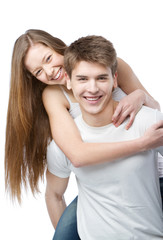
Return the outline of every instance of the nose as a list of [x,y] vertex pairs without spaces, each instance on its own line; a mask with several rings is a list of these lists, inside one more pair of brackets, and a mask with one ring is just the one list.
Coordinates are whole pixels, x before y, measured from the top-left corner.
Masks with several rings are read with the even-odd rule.
[[96,80],[93,79],[88,82],[87,91],[93,94],[97,93],[99,91],[98,84],[96,81]]

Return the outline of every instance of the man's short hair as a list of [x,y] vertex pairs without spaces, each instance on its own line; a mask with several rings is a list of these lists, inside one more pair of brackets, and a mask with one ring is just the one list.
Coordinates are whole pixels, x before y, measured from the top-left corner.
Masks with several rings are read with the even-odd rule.
[[92,35],[90,36],[82,37],[75,41],[66,49],[64,57],[64,66],[66,71],[70,78],[73,70],[75,68],[76,64],[82,61],[84,61],[94,63],[98,63],[105,66],[106,67],[110,67],[112,72],[112,75],[114,75],[117,69],[117,55],[112,43],[108,40],[101,36],[98,36]]

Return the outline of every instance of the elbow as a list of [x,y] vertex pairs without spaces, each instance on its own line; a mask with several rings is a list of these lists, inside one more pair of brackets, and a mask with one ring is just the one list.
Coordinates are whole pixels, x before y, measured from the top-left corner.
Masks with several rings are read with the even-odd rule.
[[77,162],[73,162],[75,163],[72,163],[75,168],[79,168],[84,166],[84,164]]
[[73,166],[77,168],[87,166],[85,165],[89,165],[89,161],[88,154],[89,156],[89,151],[85,144],[85,143],[82,142],[82,144],[76,144],[75,147],[73,147],[71,151],[69,149],[67,156],[68,160],[69,159]]
[[84,157],[77,155],[77,156],[74,154],[70,156],[69,159],[73,166],[76,168],[82,167],[86,165],[86,163]]
[[79,158],[75,159],[77,158],[71,158],[70,160],[72,164],[75,168],[83,167],[84,165],[82,161],[81,162]]
[[55,202],[59,202],[62,201],[63,197],[63,196],[54,191],[50,191],[47,189],[46,188],[45,195],[45,202],[48,203],[49,201],[53,201],[53,203]]

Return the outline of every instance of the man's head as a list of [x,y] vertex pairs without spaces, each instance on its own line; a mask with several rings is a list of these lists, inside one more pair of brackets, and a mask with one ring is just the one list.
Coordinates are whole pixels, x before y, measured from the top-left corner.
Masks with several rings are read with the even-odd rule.
[[68,80],[68,88],[72,88],[75,98],[79,102],[83,117],[87,123],[91,124],[92,122],[88,121],[96,116],[96,120],[98,116],[103,117],[106,111],[107,118],[103,119],[109,119],[109,113],[111,117],[113,113],[113,107],[112,92],[113,88],[117,86],[117,75],[116,68],[117,66],[116,53],[113,47],[112,43],[102,37],[90,36],[89,37],[81,38],[73,43],[68,48],[65,53],[65,67],[68,74],[71,79],[72,80]]
[[92,63],[97,63],[110,68],[112,72],[113,77],[117,69],[117,59],[116,52],[114,48],[112,43],[108,40],[101,36],[96,36],[92,35],[94,36],[89,36],[80,38],[74,42],[69,46],[65,52],[64,59],[64,64],[66,71],[70,78],[71,80],[71,74],[77,63],[81,62],[79,61],[84,61]]

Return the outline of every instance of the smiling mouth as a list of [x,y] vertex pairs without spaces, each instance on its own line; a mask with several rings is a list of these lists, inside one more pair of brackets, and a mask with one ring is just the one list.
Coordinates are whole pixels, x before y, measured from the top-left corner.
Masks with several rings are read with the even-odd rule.
[[62,66],[57,73],[54,78],[51,79],[53,80],[58,80],[60,78],[62,70]]
[[96,102],[103,96],[98,96],[94,97],[84,97],[87,101],[92,102]]

